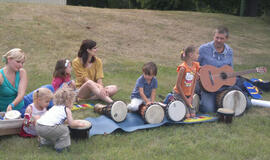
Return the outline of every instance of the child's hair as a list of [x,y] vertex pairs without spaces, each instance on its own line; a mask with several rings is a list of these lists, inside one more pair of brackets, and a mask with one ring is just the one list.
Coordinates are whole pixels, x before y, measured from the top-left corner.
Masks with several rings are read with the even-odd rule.
[[192,46],[189,46],[183,50],[181,52],[181,60],[186,61],[196,50],[195,46],[191,45]]
[[62,78],[66,76],[66,74],[65,70],[68,66],[69,62],[70,63],[72,62],[67,59],[60,59],[62,60],[58,60],[56,63],[55,69],[54,70],[53,77],[60,77]]
[[17,61],[21,61],[25,59],[25,55],[23,51],[22,50],[18,48],[13,48],[15,49],[12,49],[2,56],[2,60],[6,65],[7,63],[7,59],[10,58],[15,59]]
[[148,75],[152,75],[156,76],[157,74],[157,68],[156,64],[152,62],[147,62],[149,63],[145,63],[143,66],[142,70],[144,74]]
[[47,88],[40,88],[36,90],[33,94],[33,100],[34,104],[37,104],[38,103],[38,99],[42,98],[40,99],[46,98],[51,99],[53,98],[53,94],[51,90]]
[[60,88],[55,92],[53,102],[54,100],[54,105],[61,105],[68,106],[72,104],[74,102],[76,94],[75,93],[71,88],[67,87],[62,87],[64,88]]
[[[87,49],[91,49],[95,47],[96,46],[96,42],[92,40],[86,39],[87,40],[83,40],[79,50],[78,53],[78,57],[82,58],[84,68],[86,66],[88,59],[89,53],[88,55]],[[95,59],[94,55],[90,61],[92,63],[94,62],[96,58]]]

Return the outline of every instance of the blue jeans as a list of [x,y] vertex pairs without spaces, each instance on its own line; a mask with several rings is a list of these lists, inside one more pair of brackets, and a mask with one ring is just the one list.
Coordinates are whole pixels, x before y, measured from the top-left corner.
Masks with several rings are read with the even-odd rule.
[[237,80],[235,85],[231,87],[227,87],[225,86],[221,88],[216,92],[208,92],[204,90],[204,89],[200,87],[199,83],[197,83],[195,92],[200,96],[200,102],[199,111],[203,113],[215,113],[217,110],[218,109],[216,103],[216,96],[218,92],[228,89],[234,89],[239,90],[243,92],[246,98],[247,104],[247,108],[249,108],[252,106],[251,101],[248,97],[248,93],[242,88],[244,88],[243,83],[243,79],[238,77],[237,76]]

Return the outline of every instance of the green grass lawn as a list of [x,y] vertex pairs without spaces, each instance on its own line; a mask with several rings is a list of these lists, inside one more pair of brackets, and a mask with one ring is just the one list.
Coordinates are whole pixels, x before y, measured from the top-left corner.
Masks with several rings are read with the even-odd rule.
[[[216,26],[222,24],[228,26],[230,30],[230,35],[228,43],[234,50],[235,55],[234,62],[236,71],[240,71],[258,66],[265,66],[269,69],[270,58],[269,54],[270,46],[270,25],[259,18],[240,17],[220,14],[174,11],[165,11],[101,9],[86,7],[41,5],[13,3],[0,3],[0,53],[3,54],[12,48],[18,47],[25,51],[27,58],[24,66],[28,74],[28,84],[27,93],[42,85],[51,83],[53,70],[57,59],[66,58],[72,59],[76,57],[81,41],[88,38],[96,41],[98,45],[98,56],[104,61],[105,84],[115,84],[119,86],[120,92],[112,98],[116,100],[122,100],[128,103],[130,94],[135,84],[136,80],[141,75],[141,67],[145,62],[152,61],[158,65],[158,73],[157,78],[159,84],[157,94],[164,95],[172,90],[176,80],[176,68],[180,61],[179,50],[191,44],[198,46],[213,39],[213,31]],[[58,154],[51,148],[38,148],[38,143],[36,139],[25,139],[18,136],[0,136],[0,159],[111,159],[202,159],[225,160],[229,159],[242,160],[270,160],[270,108],[253,108],[248,110],[243,116],[235,118],[232,124],[210,123],[190,125],[171,125],[128,133],[117,131],[109,135],[103,135],[94,136],[85,141],[76,142],[72,141],[71,151],[63,154]],[[90,116],[95,117],[99,115],[90,109],[72,112],[76,119],[83,119]],[[255,77],[270,80],[270,74],[251,74],[244,76],[250,78]],[[270,94],[265,92],[263,96],[263,100],[270,100]],[[4,66],[3,62],[0,66]]]

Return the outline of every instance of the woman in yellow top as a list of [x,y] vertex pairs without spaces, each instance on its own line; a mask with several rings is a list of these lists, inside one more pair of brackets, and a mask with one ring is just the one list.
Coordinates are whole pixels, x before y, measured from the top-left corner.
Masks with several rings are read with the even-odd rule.
[[76,79],[76,88],[79,88],[79,91],[77,97],[83,99],[100,99],[108,103],[112,103],[113,101],[110,97],[116,94],[117,90],[118,90],[116,85],[111,85],[104,87],[102,80],[104,77],[103,72],[103,68],[101,59],[96,56],[97,49],[96,46],[96,42],[92,40],[83,40],[79,50],[78,52],[78,56],[72,62],[72,66],[75,73]]

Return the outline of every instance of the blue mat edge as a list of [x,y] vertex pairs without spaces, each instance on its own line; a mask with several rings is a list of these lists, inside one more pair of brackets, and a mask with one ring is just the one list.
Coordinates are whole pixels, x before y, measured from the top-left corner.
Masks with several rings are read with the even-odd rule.
[[143,120],[138,114],[134,113],[128,113],[127,118],[125,121],[118,123],[115,122],[109,118],[103,115],[102,115],[98,117],[89,117],[84,120],[86,120],[92,123],[92,124],[95,124],[95,121],[98,121],[103,120],[105,124],[108,123],[113,124],[112,128],[109,130],[104,129],[104,131],[100,132],[95,132],[94,135],[92,131],[91,133],[91,129],[95,129],[93,128],[96,126],[92,125],[92,127],[89,131],[89,137],[96,135],[103,135],[110,134],[116,130],[119,129],[126,132],[132,132],[138,130],[150,128],[155,128],[163,125],[167,123],[170,124],[194,124],[212,122],[217,121],[218,119],[217,117],[213,117],[208,115],[209,114],[199,114],[196,116],[205,116],[212,117],[212,119],[198,122],[186,122],[182,121],[176,122],[169,120],[165,117],[163,121],[163,122],[156,124],[144,124],[136,126],[122,126],[127,120],[127,119],[131,117],[140,118],[142,122]]

